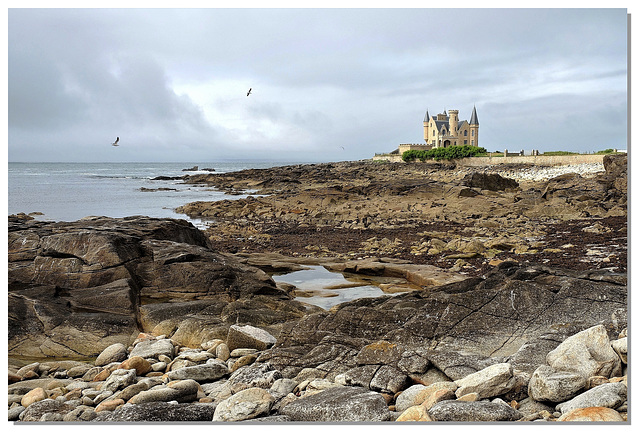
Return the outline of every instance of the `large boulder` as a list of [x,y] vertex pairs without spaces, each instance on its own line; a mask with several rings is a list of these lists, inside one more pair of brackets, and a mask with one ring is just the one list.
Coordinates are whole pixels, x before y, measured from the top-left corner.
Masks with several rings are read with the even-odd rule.
[[502,403],[498,403],[482,401],[465,401],[450,400],[437,403],[426,412],[433,421],[477,422],[482,421],[516,421],[522,417],[521,413],[509,406]]
[[602,325],[598,325],[573,335],[567,339],[547,355],[547,363],[557,370],[571,371],[579,373],[586,379],[592,376],[603,376],[608,377],[621,375],[621,359],[611,346],[606,328]]
[[239,348],[253,348],[261,351],[271,347],[276,343],[276,338],[266,331],[250,325],[238,326],[240,325],[232,325],[229,329],[227,340],[227,344],[230,350],[233,350]]
[[275,398],[267,391],[261,388],[256,387],[243,390],[224,400],[217,405],[212,421],[240,421],[268,415]]
[[568,401],[561,403],[556,406],[557,410],[564,414],[579,408],[598,407],[603,407],[615,409],[622,405],[627,399],[627,385],[621,383],[606,383],[588,390]]
[[571,371],[558,371],[547,365],[541,365],[533,374],[528,385],[528,393],[530,397],[537,401],[563,402],[576,396],[579,392],[585,388],[587,382],[585,378],[578,373]]
[[516,380],[513,375],[513,367],[508,363],[502,363],[493,365],[455,381],[458,388],[455,395],[459,398],[469,393],[477,393],[480,399],[485,398],[498,396],[507,393],[514,387]]
[[351,422],[376,422],[389,420],[390,414],[384,399],[381,395],[361,387],[348,387],[333,387],[312,395],[305,396],[295,400],[282,408],[280,413],[289,417],[291,421]]
[[83,358],[97,356],[107,347],[117,343],[129,345],[140,331],[150,332],[160,325],[168,335],[178,332],[177,343],[197,345],[213,338],[226,336],[228,327],[239,320],[258,319],[262,325],[273,325],[303,317],[306,308],[277,287],[272,279],[262,271],[214,251],[203,233],[185,220],[159,219],[137,216],[120,219],[101,217],[91,217],[72,222],[46,222],[9,219],[8,251],[9,315],[9,354],[22,357],[51,357]]
[[135,405],[123,406],[112,412],[101,412],[92,420],[98,422],[191,422],[195,421],[206,422],[211,422],[215,409],[215,405],[203,403],[185,403],[149,402]]
[[501,175],[494,173],[473,172],[465,176],[462,181],[462,184],[468,187],[476,188],[493,191],[503,191],[509,189],[514,189],[518,188],[519,184],[518,182],[512,179],[503,177]]

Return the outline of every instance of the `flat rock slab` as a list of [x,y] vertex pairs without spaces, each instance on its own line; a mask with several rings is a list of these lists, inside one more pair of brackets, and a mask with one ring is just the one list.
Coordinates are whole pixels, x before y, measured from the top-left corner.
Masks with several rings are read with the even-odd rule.
[[280,413],[290,418],[291,421],[319,421],[342,422],[373,422],[389,420],[390,414],[384,399],[380,394],[361,387],[334,387],[310,396],[303,397],[285,406]]
[[194,403],[192,404],[184,404],[160,402],[152,402],[133,405],[126,405],[112,412],[100,412],[93,421],[98,422],[163,422],[174,421],[176,422],[211,421],[215,410],[215,404]]
[[627,286],[590,275],[542,266],[521,266],[513,262],[504,262],[487,274],[484,279],[473,278],[436,287],[429,291],[355,300],[335,306],[330,311],[311,314],[301,320],[284,325],[274,346],[261,354],[258,361],[269,363],[286,377],[294,377],[305,368],[316,368],[321,365],[325,377],[330,378],[358,365],[358,356],[364,347],[380,340],[410,348],[431,348],[426,355],[429,361],[454,381],[496,363],[509,362],[515,370],[531,373],[544,363],[548,353],[569,336],[601,322],[614,335],[626,326]]
[[438,402],[428,410],[429,417],[435,421],[474,422],[485,421],[489,422],[494,421],[516,421],[522,417],[521,413],[505,404],[481,401],[460,401],[451,400]]

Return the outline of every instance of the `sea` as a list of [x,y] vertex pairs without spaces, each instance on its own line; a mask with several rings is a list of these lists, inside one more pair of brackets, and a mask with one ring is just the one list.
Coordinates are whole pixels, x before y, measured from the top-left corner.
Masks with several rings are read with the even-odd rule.
[[34,163],[8,162],[8,214],[28,213],[38,220],[59,221],[73,221],[89,216],[105,216],[118,218],[137,215],[161,218],[179,218],[187,220],[201,228],[206,227],[206,222],[175,212],[176,208],[191,202],[243,198],[253,193],[249,191],[244,195],[229,195],[207,186],[183,184],[181,180],[153,180],[161,176],[171,177],[204,173],[225,173],[254,168],[266,168],[300,163],[269,161],[229,161],[225,162],[163,163]]

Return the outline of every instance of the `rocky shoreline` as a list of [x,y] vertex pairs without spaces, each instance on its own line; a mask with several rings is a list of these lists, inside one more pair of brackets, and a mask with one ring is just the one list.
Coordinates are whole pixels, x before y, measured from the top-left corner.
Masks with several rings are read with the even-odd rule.
[[[587,166],[557,176],[557,168],[544,169],[551,178],[537,179],[531,166],[467,169],[449,163],[383,164],[359,162],[284,167],[224,174],[184,175],[183,181],[232,192],[255,191],[255,196],[239,200],[188,204],[181,208],[188,215],[211,219],[210,227],[202,232],[184,220],[131,217],[120,219],[92,217],[73,222],[45,222],[9,215],[9,420],[14,421],[409,421],[627,421],[627,189],[626,156],[615,155],[604,158],[603,172]],[[392,281],[412,290],[342,303],[327,310],[305,303],[294,286],[276,284],[271,275],[300,269],[317,264],[333,271]]]
[[[252,421],[284,422],[299,421],[312,422],[511,421],[591,421],[624,422],[627,416],[626,336],[609,342],[605,327],[599,325],[572,336],[546,355],[546,361],[531,374],[516,369],[508,362],[475,361],[478,371],[462,365],[449,368],[450,376],[431,374],[431,381],[426,381],[429,363],[442,363],[443,359],[429,358],[428,353],[408,351],[387,341],[380,341],[364,346],[357,355],[358,365],[330,380],[311,376],[285,377],[281,371],[260,360],[277,339],[263,330],[249,326],[231,326],[227,340],[211,340],[196,348],[182,347],[164,336],[139,335],[129,348],[122,344],[114,344],[106,348],[93,363],[51,361],[26,365],[10,376],[9,397],[9,419],[27,422],[105,422],[210,421],[217,422]],[[411,381],[423,371],[422,381]],[[464,376],[464,368],[472,372]]]

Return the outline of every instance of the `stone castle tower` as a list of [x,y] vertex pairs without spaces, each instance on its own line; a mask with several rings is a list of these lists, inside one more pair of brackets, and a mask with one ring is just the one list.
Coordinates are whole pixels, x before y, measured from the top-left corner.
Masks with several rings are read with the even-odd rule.
[[459,121],[458,114],[458,110],[453,110],[445,111],[434,116],[430,116],[428,109],[423,122],[424,132],[424,139],[427,144],[434,148],[452,146],[460,146],[465,145],[478,146],[478,136],[479,124],[475,107],[474,105],[470,120]]

